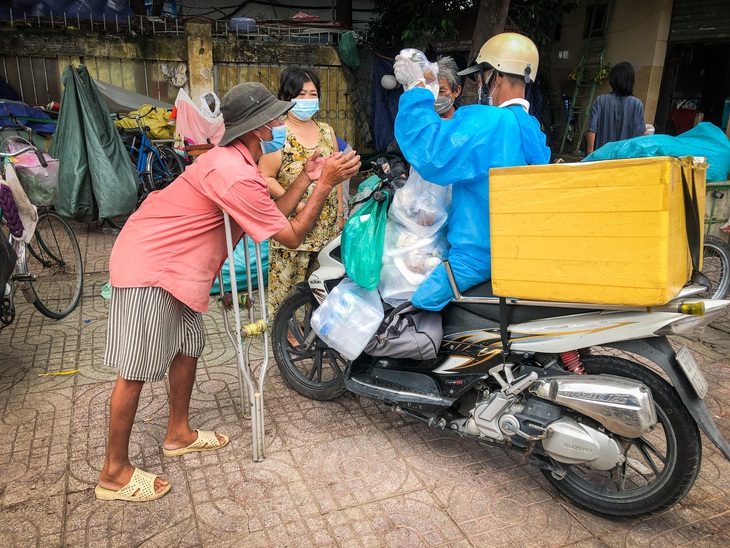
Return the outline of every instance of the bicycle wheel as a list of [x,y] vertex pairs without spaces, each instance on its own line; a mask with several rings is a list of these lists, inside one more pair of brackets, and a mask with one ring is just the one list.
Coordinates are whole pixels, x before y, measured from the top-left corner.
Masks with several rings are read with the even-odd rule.
[[152,190],[160,190],[166,187],[184,171],[185,166],[181,157],[172,148],[162,145],[156,147],[157,155],[152,151],[148,154],[146,169],[148,187]]
[[63,218],[53,211],[44,211],[39,214],[39,218],[33,238],[27,247],[27,255],[28,271],[36,277],[30,284],[35,297],[34,305],[41,313],[50,318],[59,319],[71,313],[77,305],[82,294],[83,277],[82,258],[78,242],[71,227]]
[[704,240],[702,273],[709,278],[712,284],[711,288],[698,296],[703,298],[716,299],[724,299],[730,289],[730,247],[719,238],[711,236],[706,236]]

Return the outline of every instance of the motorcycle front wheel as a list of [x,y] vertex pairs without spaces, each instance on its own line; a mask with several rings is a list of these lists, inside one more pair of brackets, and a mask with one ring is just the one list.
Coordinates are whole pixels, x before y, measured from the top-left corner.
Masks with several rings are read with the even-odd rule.
[[583,359],[586,373],[593,375],[607,374],[638,380],[650,388],[655,403],[658,422],[655,428],[643,437],[634,439],[618,438],[623,445],[626,462],[610,471],[595,470],[583,465],[562,465],[568,469],[564,479],[558,479],[547,471],[543,471],[550,482],[573,503],[595,514],[611,518],[632,518],[660,513],[672,507],[690,491],[697,477],[701,463],[702,447],[698,428],[674,389],[657,374],[632,361],[610,356],[588,356]]
[[272,332],[272,344],[274,357],[280,372],[289,386],[302,395],[315,400],[331,400],[338,397],[346,391],[343,378],[343,373],[349,362],[335,350],[326,346],[320,339],[316,338],[313,345],[307,349],[303,348],[303,343],[311,331],[311,317],[318,304],[311,291],[297,286],[281,304],[275,316]]

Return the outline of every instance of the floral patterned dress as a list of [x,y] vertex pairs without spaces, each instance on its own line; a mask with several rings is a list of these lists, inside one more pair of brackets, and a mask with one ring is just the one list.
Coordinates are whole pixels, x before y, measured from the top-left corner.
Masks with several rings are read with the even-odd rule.
[[[339,232],[337,212],[337,191],[336,186],[328,196],[320,216],[314,227],[303,243],[295,250],[291,250],[271,239],[269,245],[268,298],[268,311],[271,319],[281,304],[295,284],[305,280],[315,267],[318,252]],[[334,152],[331,127],[327,123],[317,122],[319,130],[319,138],[315,147],[309,148],[302,145],[288,127],[284,146],[282,150],[282,163],[276,178],[286,191],[302,171],[304,162],[317,148],[323,156]],[[301,199],[305,201],[314,187],[313,184]]]

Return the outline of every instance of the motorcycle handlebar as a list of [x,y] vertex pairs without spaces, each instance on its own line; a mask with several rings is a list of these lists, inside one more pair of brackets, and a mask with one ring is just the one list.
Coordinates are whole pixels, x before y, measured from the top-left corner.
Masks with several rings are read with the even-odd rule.
[[375,201],[380,202],[382,202],[388,199],[389,195],[388,191],[384,190],[377,190],[373,192],[372,197]]
[[14,152],[0,152],[0,158],[13,158],[29,152],[38,152],[34,146],[28,146]]
[[37,149],[35,149],[35,153],[42,167],[47,168],[48,164],[42,153]]

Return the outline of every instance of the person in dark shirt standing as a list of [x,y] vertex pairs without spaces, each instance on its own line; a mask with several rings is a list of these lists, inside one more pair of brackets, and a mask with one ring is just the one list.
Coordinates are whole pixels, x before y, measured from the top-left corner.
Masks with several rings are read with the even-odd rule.
[[614,66],[609,75],[609,80],[612,90],[611,94],[604,94],[597,97],[592,107],[589,125],[586,133],[587,153],[591,153],[607,143],[636,137],[645,134],[646,126],[644,119],[644,107],[640,99],[632,95],[633,91],[635,75],[633,68],[629,62],[621,62]]

